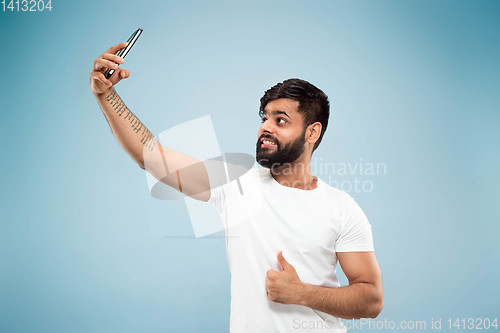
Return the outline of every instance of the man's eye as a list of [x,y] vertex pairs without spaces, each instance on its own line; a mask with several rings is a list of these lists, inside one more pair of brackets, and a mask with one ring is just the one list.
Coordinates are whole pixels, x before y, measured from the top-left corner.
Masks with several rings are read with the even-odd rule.
[[[277,123],[279,124],[283,124],[287,122],[288,121],[284,118],[283,118],[280,117],[276,119]],[[267,119],[268,118],[262,117],[261,119],[261,123],[264,123]]]

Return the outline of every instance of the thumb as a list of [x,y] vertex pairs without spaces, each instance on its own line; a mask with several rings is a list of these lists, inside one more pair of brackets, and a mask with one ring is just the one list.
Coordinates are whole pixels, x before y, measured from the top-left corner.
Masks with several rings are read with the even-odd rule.
[[279,265],[284,269],[282,270],[287,270],[294,269],[292,265],[286,261],[284,257],[283,256],[282,251],[281,249],[278,253],[278,261]]
[[129,77],[130,76],[130,72],[128,70],[124,69],[120,69],[120,71],[119,75],[120,79],[124,79]]

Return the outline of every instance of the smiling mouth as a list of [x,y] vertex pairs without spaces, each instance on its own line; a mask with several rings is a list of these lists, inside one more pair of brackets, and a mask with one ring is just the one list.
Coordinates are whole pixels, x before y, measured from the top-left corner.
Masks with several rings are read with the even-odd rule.
[[272,140],[266,138],[262,138],[264,139],[261,139],[261,148],[272,148],[276,147],[276,143]]

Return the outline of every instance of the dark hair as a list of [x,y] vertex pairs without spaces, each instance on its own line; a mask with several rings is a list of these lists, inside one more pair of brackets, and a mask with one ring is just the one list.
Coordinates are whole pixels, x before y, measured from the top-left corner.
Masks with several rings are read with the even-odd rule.
[[296,78],[292,78],[277,84],[265,92],[264,96],[260,100],[260,110],[259,114],[262,116],[264,109],[268,103],[274,100],[282,98],[286,98],[298,101],[299,102],[298,111],[303,115],[304,123],[304,129],[315,122],[320,122],[322,126],[320,135],[313,148],[313,152],[318,147],[327,128],[330,111],[330,104],[327,95],[322,91],[307,81]]

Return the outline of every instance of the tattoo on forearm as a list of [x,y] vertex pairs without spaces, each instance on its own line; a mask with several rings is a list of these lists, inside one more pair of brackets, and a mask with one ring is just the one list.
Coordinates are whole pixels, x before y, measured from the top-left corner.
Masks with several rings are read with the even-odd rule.
[[115,111],[120,118],[125,112],[124,120],[128,120],[133,130],[137,133],[141,132],[141,142],[147,148],[151,151],[154,149],[154,136],[132,112],[128,109],[114,89],[113,91],[106,96],[106,100],[108,101]]

